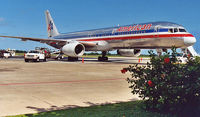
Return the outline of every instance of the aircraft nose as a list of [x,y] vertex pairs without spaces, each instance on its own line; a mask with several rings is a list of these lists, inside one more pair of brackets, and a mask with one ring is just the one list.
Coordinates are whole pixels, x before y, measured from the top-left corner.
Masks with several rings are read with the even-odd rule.
[[184,44],[187,46],[191,46],[196,42],[196,38],[194,37],[184,37]]

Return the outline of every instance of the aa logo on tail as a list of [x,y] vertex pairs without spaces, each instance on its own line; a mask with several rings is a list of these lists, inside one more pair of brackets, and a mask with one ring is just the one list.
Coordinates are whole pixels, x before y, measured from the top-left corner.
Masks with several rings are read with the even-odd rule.
[[50,20],[48,27],[48,31],[54,30],[53,29],[53,24]]

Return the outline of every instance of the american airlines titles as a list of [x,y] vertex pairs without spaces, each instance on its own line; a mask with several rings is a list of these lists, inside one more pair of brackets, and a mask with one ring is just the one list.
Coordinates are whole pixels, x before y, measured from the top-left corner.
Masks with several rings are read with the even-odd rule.
[[117,32],[121,32],[132,31],[136,31],[145,30],[149,30],[151,28],[152,24],[145,24],[143,25],[138,25],[125,27],[121,27],[117,29]]

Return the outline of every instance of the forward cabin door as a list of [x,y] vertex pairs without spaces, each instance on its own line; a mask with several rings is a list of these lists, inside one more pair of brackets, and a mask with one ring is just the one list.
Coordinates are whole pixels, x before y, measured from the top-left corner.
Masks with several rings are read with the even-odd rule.
[[159,33],[158,35],[160,28],[159,26],[155,26],[154,31],[154,38],[159,38]]
[[162,42],[159,37],[159,33],[160,27],[159,26],[155,26],[154,31],[154,39],[152,40],[153,42],[151,43],[155,44],[153,45],[159,47],[159,45],[160,47]]

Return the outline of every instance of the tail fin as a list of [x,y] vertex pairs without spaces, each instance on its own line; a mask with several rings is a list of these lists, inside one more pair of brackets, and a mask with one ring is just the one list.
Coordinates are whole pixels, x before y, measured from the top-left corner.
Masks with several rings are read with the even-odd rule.
[[57,29],[51,16],[48,10],[45,12],[46,18],[47,27],[48,37],[53,37],[54,36],[59,35],[59,33]]

